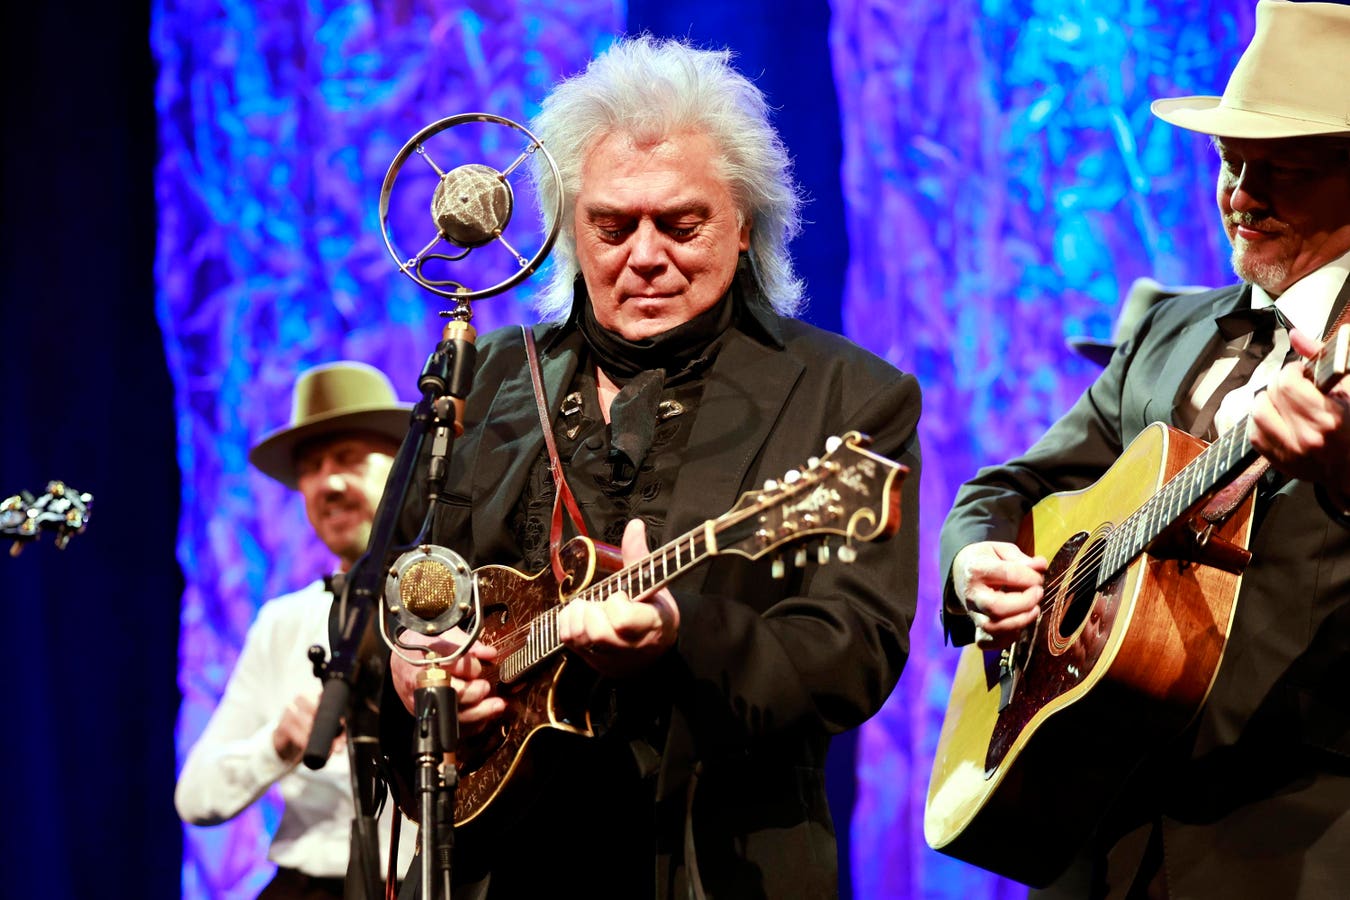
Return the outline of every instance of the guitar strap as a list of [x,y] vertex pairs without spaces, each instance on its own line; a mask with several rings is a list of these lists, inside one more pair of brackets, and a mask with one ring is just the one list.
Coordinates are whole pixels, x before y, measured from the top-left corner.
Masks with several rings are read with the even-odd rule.
[[[1212,524],[1217,524],[1225,520],[1242,502],[1269,468],[1270,462],[1264,457],[1257,457],[1244,472],[1217,493],[1200,513],[1201,518]],[[1323,334],[1324,341],[1350,318],[1350,285],[1349,278],[1337,297],[1336,303],[1339,307],[1339,312]]]
[[567,584],[568,576],[561,563],[560,550],[562,545],[563,511],[565,507],[575,529],[582,537],[588,534],[574,497],[565,479],[563,470],[557,450],[552,426],[549,417],[548,406],[532,328],[522,325],[528,361],[536,404],[545,443],[549,453],[549,468],[555,488],[555,495],[550,528],[550,560],[554,575],[559,585]]

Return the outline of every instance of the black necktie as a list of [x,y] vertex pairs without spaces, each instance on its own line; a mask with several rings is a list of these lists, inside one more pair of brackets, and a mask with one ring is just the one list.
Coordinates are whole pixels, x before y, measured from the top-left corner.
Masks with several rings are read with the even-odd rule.
[[1287,327],[1286,320],[1275,306],[1240,309],[1216,318],[1216,323],[1224,337],[1231,342],[1246,334],[1252,335],[1232,369],[1201,406],[1189,430],[1191,434],[1212,441],[1218,436],[1214,431],[1214,419],[1224,399],[1231,391],[1247,384],[1255,370],[1273,349],[1276,327]]

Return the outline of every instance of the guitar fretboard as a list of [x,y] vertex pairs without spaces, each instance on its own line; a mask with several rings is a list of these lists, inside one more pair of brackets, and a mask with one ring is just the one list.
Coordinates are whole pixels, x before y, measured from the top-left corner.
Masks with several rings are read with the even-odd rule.
[[1187,465],[1157,493],[1120,524],[1107,539],[1097,582],[1099,589],[1109,583],[1122,571],[1154,540],[1183,514],[1239,468],[1248,464],[1258,456],[1246,438],[1248,416],[1233,426]]
[[[569,602],[584,601],[602,601],[620,591],[631,597],[637,597],[663,586],[716,553],[715,539],[709,547],[709,537],[716,529],[713,522],[709,521],[660,548],[644,559],[578,591]],[[505,657],[500,666],[501,681],[509,682],[561,649],[557,628],[558,606],[551,608],[531,621],[522,646]]]
[[[1097,580],[1098,589],[1109,583],[1135,559],[1144,549],[1185,512],[1238,469],[1252,462],[1259,455],[1251,446],[1246,436],[1250,416],[1245,416],[1186,466],[1153,497],[1121,523],[1107,539]],[[1350,370],[1350,324],[1338,324],[1317,356],[1305,361],[1304,368],[1315,385],[1325,393]]]

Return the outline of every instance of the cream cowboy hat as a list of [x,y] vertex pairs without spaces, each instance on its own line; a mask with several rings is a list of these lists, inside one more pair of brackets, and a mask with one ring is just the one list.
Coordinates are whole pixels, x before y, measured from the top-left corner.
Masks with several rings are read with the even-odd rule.
[[1255,34],[1232,73],[1222,97],[1195,96],[1153,101],[1151,111],[1162,120],[1189,130],[1222,137],[1264,139],[1350,133],[1350,17],[1350,6],[1336,3],[1262,0],[1257,4]]
[[383,372],[365,363],[346,361],[316,366],[301,373],[294,386],[290,424],[265,436],[249,453],[249,461],[262,472],[291,488],[297,487],[294,455],[300,444],[307,440],[340,432],[373,432],[401,443],[409,428],[411,404],[400,403],[391,382]]

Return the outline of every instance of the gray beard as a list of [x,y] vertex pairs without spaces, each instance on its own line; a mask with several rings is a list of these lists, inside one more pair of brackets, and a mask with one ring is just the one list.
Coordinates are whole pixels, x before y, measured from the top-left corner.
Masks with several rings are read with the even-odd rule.
[[1246,242],[1237,237],[1234,241],[1230,262],[1235,274],[1241,279],[1260,286],[1269,293],[1275,294],[1279,286],[1283,285],[1289,274],[1289,267],[1287,263],[1272,263],[1254,262],[1245,257]]

